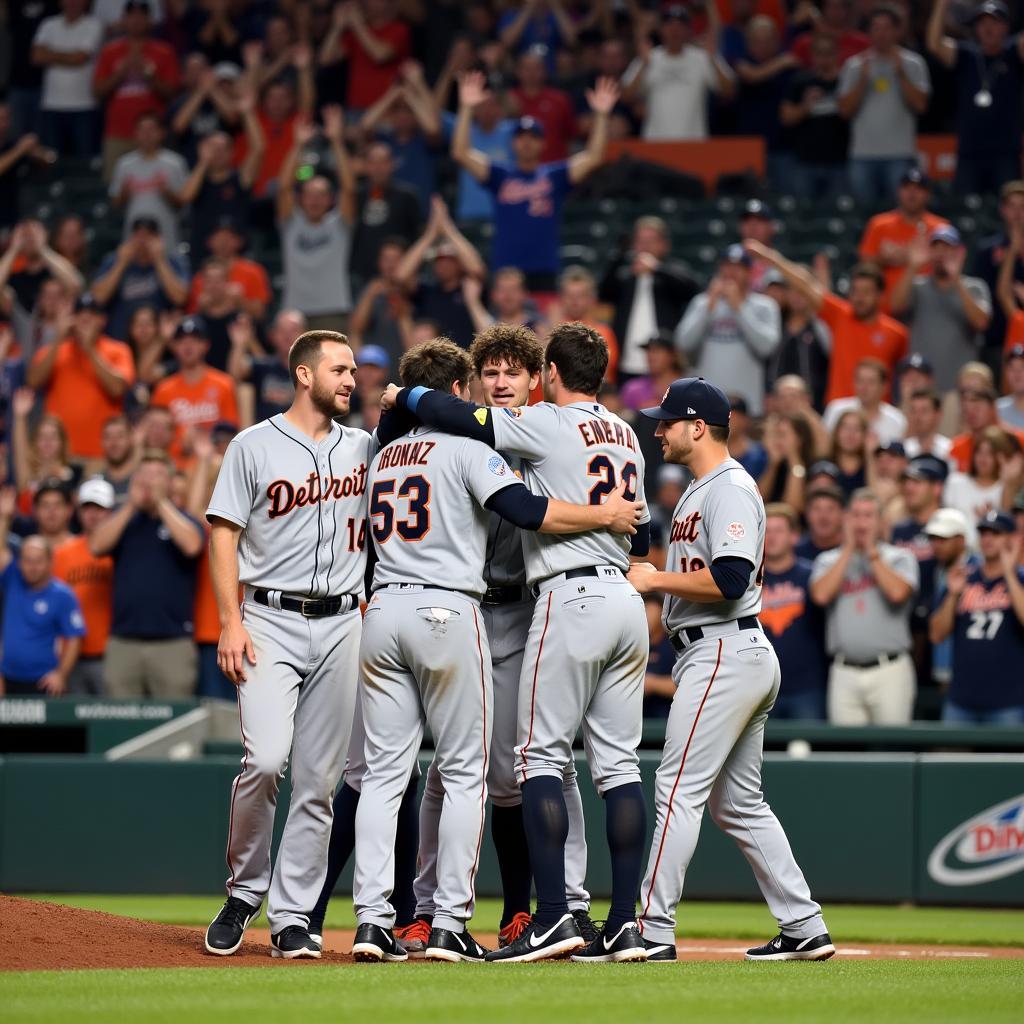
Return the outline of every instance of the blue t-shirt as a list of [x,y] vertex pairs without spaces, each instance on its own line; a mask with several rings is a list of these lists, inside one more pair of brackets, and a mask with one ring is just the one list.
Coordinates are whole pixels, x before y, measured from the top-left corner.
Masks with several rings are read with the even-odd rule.
[[19,681],[36,682],[57,667],[59,660],[57,652],[57,639],[85,635],[85,626],[77,597],[65,583],[52,578],[39,589],[30,589],[16,563],[11,560],[0,578],[4,593],[4,608],[2,630],[3,653],[0,668],[4,677]]
[[[1021,153],[1022,115],[1022,88],[1024,77],[1016,36],[1006,40],[1002,52],[993,57],[984,57],[976,40],[957,42],[955,73],[957,107],[958,151],[961,156],[974,157],[1015,155]],[[988,106],[978,106],[976,96],[986,90],[992,97]]]
[[734,457],[756,482],[761,476],[767,467],[767,452],[759,442],[751,442],[746,451],[741,455]]
[[294,388],[288,368],[276,357],[258,357],[252,360],[250,381],[255,394],[254,420],[257,422],[283,412],[290,406],[294,398]]
[[[540,18],[534,17],[528,20],[516,44],[516,52],[521,53],[533,46],[542,45],[546,47],[545,63],[549,75],[554,76],[557,71],[557,54],[563,43],[561,31],[553,13],[548,12]],[[496,35],[500,38],[502,33],[520,16],[520,11],[509,11],[501,16],[498,22]]]
[[[469,171],[461,168],[458,179],[456,220],[493,220],[495,207],[494,197]],[[506,119],[499,122],[492,131],[485,131],[473,119],[470,129],[470,147],[487,156],[492,165],[499,163],[510,163],[513,158],[512,141],[514,137],[515,121]],[[456,121],[456,115],[447,111],[443,116],[446,137],[450,143]]]
[[391,151],[394,164],[393,178],[415,190],[419,198],[424,215],[429,214],[431,197],[437,190],[436,163],[440,150],[438,146],[432,146],[422,134],[416,134],[408,142],[399,142],[391,132],[382,130],[378,133],[378,137],[387,143]]
[[[125,270],[107,308],[108,320],[105,333],[116,340],[127,341],[131,320],[135,310],[148,305],[159,311],[172,309],[173,305],[164,291],[154,267],[131,263]],[[185,260],[175,254],[168,254],[167,258],[176,275],[186,283],[190,280],[188,266]],[[112,253],[105,258],[96,277],[104,277],[115,263],[117,253]]]
[[495,233],[492,247],[491,268],[515,267],[525,272],[558,273],[560,268],[559,245],[559,230],[561,207],[570,188],[567,160],[541,165],[532,173],[524,173],[507,164],[492,164],[486,185],[495,198]]
[[813,567],[811,562],[798,558],[788,571],[781,573],[765,571],[762,589],[762,609],[759,615],[764,631],[774,646],[782,668],[782,694],[813,691],[825,692],[829,664],[825,649],[825,622],[823,610],[812,602],[808,591]]
[[[953,635],[952,679],[949,692],[949,700],[959,706],[974,710],[995,710],[1011,707],[1024,707],[1024,630],[1014,611],[1006,583],[1002,577],[992,580],[985,578],[980,567],[969,568],[965,589],[957,602]],[[1024,584],[1024,570],[1018,569],[1018,579]],[[946,595],[944,588],[935,604],[939,605]]]
[[[671,676],[676,661],[678,657],[667,635],[656,643],[652,643],[650,647],[647,674]],[[667,718],[672,705],[672,699],[658,695],[648,695],[644,697],[643,706],[644,717],[659,718]]]
[[[129,521],[114,552],[112,635],[125,638],[148,639],[170,639],[192,634],[196,579],[197,558],[186,556],[174,542],[167,528],[159,518],[138,511]],[[200,537],[204,535],[199,523],[187,515]]]

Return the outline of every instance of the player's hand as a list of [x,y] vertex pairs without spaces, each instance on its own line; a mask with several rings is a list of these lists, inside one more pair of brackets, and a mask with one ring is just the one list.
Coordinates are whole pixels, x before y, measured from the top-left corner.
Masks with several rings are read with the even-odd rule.
[[625,495],[626,486],[624,482],[620,482],[601,505],[605,527],[618,534],[635,535],[638,521],[644,515],[644,504],[638,501],[627,499]]
[[632,563],[627,574],[627,579],[639,593],[644,594],[651,592],[656,589],[655,582],[658,572],[657,568],[649,562]]
[[384,411],[389,411],[395,408],[397,404],[397,396],[400,389],[398,385],[391,382],[381,395],[380,403],[381,407]]
[[222,629],[217,650],[217,660],[218,666],[228,679],[236,686],[248,680],[245,670],[246,658],[251,665],[256,665],[256,658],[253,644],[250,635],[239,620]]

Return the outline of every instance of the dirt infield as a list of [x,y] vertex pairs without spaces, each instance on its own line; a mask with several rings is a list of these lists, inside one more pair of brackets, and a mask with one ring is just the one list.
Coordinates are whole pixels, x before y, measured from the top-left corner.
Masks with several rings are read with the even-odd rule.
[[[321,960],[284,961],[271,958],[268,930],[251,929],[241,950],[232,957],[213,957],[203,950],[201,929],[166,925],[16,897],[0,896],[0,934],[5,938],[0,970],[89,969],[99,968],[269,966],[314,969],[319,964],[345,965],[353,963],[347,954],[353,941],[351,931],[328,931],[325,935],[325,951]],[[837,956],[848,959],[1024,959],[1024,948],[988,947],[904,946],[850,943],[840,947]],[[741,940],[710,940],[681,939],[677,947],[683,961],[740,960],[749,944]],[[480,933],[479,941],[493,947],[497,937]]]

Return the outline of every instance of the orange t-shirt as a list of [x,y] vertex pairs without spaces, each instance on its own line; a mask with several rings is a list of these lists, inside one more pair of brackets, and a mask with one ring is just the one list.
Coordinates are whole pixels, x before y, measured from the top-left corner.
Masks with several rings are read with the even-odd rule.
[[96,658],[104,653],[111,626],[112,613],[113,559],[109,556],[98,557],[90,553],[87,539],[83,536],[76,536],[58,546],[53,553],[53,575],[70,586],[79,600],[87,632],[82,640],[81,655]]
[[1024,310],[1017,310],[1013,315],[1008,324],[1004,345],[1004,352],[1008,352],[1014,345],[1024,344]]
[[[75,339],[69,338],[60,343],[49,382],[46,387],[45,409],[47,413],[61,419],[67,431],[70,453],[85,458],[102,458],[101,435],[104,421],[123,412],[123,398],[112,398],[102,387],[88,355]],[[97,354],[132,386],[136,379],[133,354],[128,344],[101,336],[96,343]],[[37,365],[45,357],[46,349],[40,349],[32,359]]]
[[209,561],[208,549],[205,545],[197,563],[196,590],[193,616],[194,630],[194,641],[198,644],[218,644],[220,635],[220,621],[213,589]]
[[904,325],[884,314],[880,314],[872,321],[861,320],[854,316],[850,303],[832,294],[827,294],[818,315],[830,327],[833,337],[826,402],[854,395],[854,374],[857,363],[866,358],[877,358],[888,367],[891,379],[898,363],[908,352],[909,332]]
[[[265,269],[253,260],[238,258],[232,262],[228,275],[229,282],[238,285],[244,299],[268,304],[272,297],[269,280]],[[194,314],[197,310],[199,297],[203,282],[203,274],[200,270],[193,278],[189,296],[187,302],[187,311]]]
[[[969,473],[974,451],[974,435],[969,432],[964,432],[953,438],[949,456],[956,464],[960,472]],[[1000,428],[1007,433],[1016,437],[1023,450],[1024,448],[1024,431],[1017,430],[1004,423],[999,423]]]
[[225,373],[207,366],[198,382],[189,384],[181,373],[173,374],[159,383],[153,393],[151,405],[169,408],[178,433],[170,454],[179,462],[183,461],[181,448],[183,436],[190,427],[209,428],[219,421],[227,421],[238,424],[239,418],[234,379]]
[[[283,122],[271,122],[264,112],[260,112],[259,119],[265,140],[265,151],[251,193],[257,197],[265,197],[269,183],[277,179],[285,159],[293,144],[295,127],[299,119],[296,113]],[[243,132],[236,137],[234,152],[234,162],[237,167],[244,161],[248,151],[248,140]]]
[[[862,259],[880,261],[881,250],[884,242],[906,245],[914,239],[920,229],[919,224],[924,225],[924,234],[929,235],[937,228],[948,223],[944,219],[926,211],[919,223],[906,219],[898,209],[876,215],[869,220],[860,244],[859,251]],[[892,290],[906,271],[904,266],[882,266],[885,279],[885,295],[883,301],[883,308],[888,309],[888,300]],[[918,273],[925,274],[930,273],[930,266],[926,265]]]

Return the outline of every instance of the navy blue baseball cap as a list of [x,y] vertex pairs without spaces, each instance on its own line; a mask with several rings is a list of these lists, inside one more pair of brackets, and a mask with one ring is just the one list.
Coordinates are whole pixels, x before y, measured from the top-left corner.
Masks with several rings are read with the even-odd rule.
[[903,173],[900,179],[900,185],[912,184],[917,185],[923,188],[930,188],[930,182],[926,173],[918,167],[912,167]]
[[876,454],[884,453],[903,458],[907,458],[905,448],[902,442],[898,440],[891,440],[887,442],[880,443],[876,449]]
[[729,426],[730,404],[724,391],[699,376],[677,379],[665,392],[659,406],[641,409],[643,415],[654,420],[702,420],[710,425]]
[[75,304],[75,312],[90,311],[99,313],[103,313],[103,307],[91,292],[83,292],[78,297]]
[[204,319],[200,316],[190,316],[183,319],[175,331],[175,338],[180,338],[188,336],[192,336],[207,339],[208,335],[206,324]]
[[523,116],[516,121],[513,134],[517,135],[525,133],[530,133],[540,138],[544,138],[544,131],[543,126],[539,120],[531,116]]
[[1004,358],[1004,363],[1008,363],[1015,359],[1024,359],[1024,344],[1019,343],[1014,345],[1006,351]]
[[1010,15],[1007,5],[999,0],[986,0],[968,17],[968,23],[973,24],[983,17],[988,16],[1002,21],[1006,23],[1010,23]]
[[931,363],[922,355],[918,353],[914,353],[900,361],[897,367],[897,374],[901,374],[910,369],[913,369],[930,376],[934,376],[934,369]]
[[995,510],[991,510],[977,522],[977,528],[978,532],[989,531],[1004,534],[1011,534],[1015,532],[1016,526],[1014,519],[1010,514]]
[[740,215],[741,219],[752,217],[768,220],[773,220],[773,212],[767,203],[760,199],[754,198],[746,201]]
[[933,230],[929,239],[930,243],[941,242],[955,247],[960,245],[962,240],[960,234],[956,228],[951,225],[943,225]]
[[921,455],[912,459],[905,469],[903,474],[905,478],[935,482],[944,482],[948,476],[949,468],[945,461],[930,455]]
[[719,263],[728,263],[742,265],[748,268],[752,266],[754,260],[741,244],[737,243],[728,246],[722,251],[719,257]]

